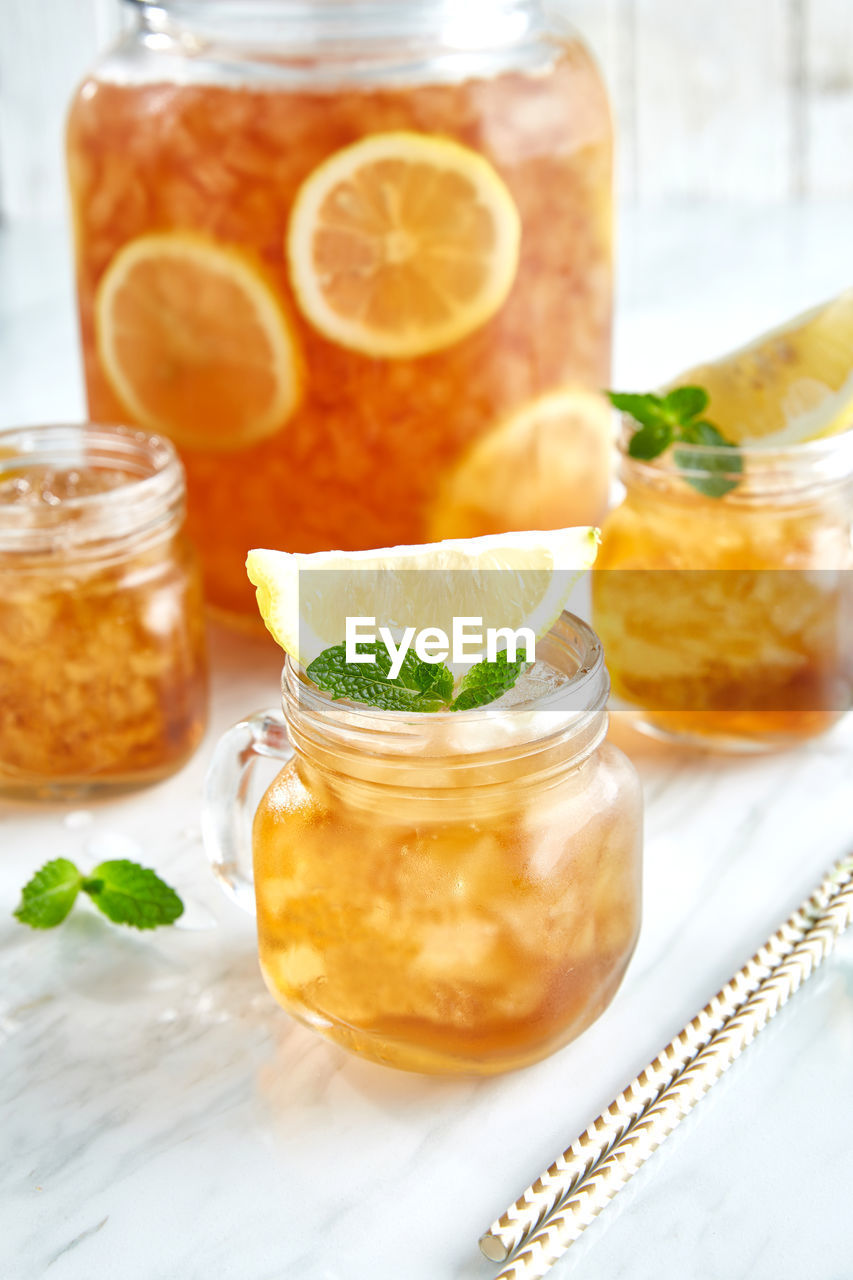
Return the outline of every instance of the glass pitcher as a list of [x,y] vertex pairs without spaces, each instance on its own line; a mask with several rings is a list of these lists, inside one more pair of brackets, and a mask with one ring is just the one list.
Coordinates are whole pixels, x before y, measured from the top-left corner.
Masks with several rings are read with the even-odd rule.
[[598,69],[557,5],[526,0],[231,0],[133,0],[134,27],[98,64],[71,104],[68,147],[81,329],[90,412],[97,421],[130,421],[173,438],[187,471],[190,530],[202,553],[208,600],[227,616],[255,615],[242,566],[247,547],[266,545],[298,552],[404,544],[503,531],[597,523],[605,510],[610,476],[610,417],[597,391],[609,381],[611,313],[611,121]]

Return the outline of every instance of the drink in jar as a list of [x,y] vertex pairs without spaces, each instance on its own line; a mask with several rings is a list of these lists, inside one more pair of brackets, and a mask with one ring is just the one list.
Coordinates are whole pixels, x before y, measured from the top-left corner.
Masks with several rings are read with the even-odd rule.
[[[677,465],[669,455],[649,463],[623,456],[626,499],[605,521],[593,582],[593,617],[606,651],[614,694],[647,731],[728,749],[745,750],[782,746],[820,734],[839,721],[853,701],[853,435],[849,433],[780,450],[753,446],[727,450],[738,457],[738,470],[726,479],[725,468],[698,446],[678,446]],[[732,487],[711,497],[694,486],[718,486],[721,480]]]
[[164,778],[185,762],[200,740],[206,720],[206,660],[200,576],[196,559],[183,532],[183,483],[179,463],[168,441],[103,428],[50,427],[0,431],[0,792],[57,795],[138,785]]
[[270,713],[240,725],[220,744],[208,779],[208,833],[224,833],[224,844],[211,850],[222,879],[232,878],[236,857],[229,845],[231,795],[246,795],[232,763],[293,748],[291,758],[270,786],[253,817],[254,879],[260,964],[269,989],[286,1010],[341,1046],[386,1065],[423,1072],[489,1074],[524,1066],[560,1048],[584,1030],[606,1007],[621,981],[635,944],[640,922],[642,817],[639,781],[626,756],[605,740],[607,679],[598,642],[585,624],[565,613],[547,638],[537,643],[537,661],[501,699],[477,710],[445,713],[383,711],[322,695],[288,659],[283,678],[284,721]]

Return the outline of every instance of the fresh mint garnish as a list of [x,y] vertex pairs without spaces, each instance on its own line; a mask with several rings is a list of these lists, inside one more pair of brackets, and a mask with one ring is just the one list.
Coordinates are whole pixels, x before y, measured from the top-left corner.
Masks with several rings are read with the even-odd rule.
[[346,645],[342,643],[324,650],[306,669],[309,677],[323,690],[331,693],[334,699],[344,698],[387,710],[435,711],[445,709],[447,683],[452,691],[452,673],[442,664],[433,665],[421,662],[411,650],[407,653],[397,679],[390,678],[391,656],[383,643],[357,643],[356,652],[373,655],[373,663],[349,663],[346,659]]
[[306,669],[308,677],[336,700],[343,698],[382,709],[427,712],[468,710],[492,702],[513,686],[528,664],[525,654],[520,653],[516,661],[508,662],[505,651],[499,652],[495,662],[479,662],[462,677],[457,691],[452,673],[443,662],[425,663],[409,649],[396,679],[390,678],[391,658],[385,644],[375,643],[357,643],[356,652],[373,655],[374,663],[349,663],[346,659],[346,646],[342,643],[324,650]]
[[[630,439],[628,446],[629,456],[646,462],[657,457],[672,445],[708,445],[707,452],[688,454],[675,448],[673,455],[675,463],[685,472],[684,480],[704,496],[719,498],[736,488],[743,469],[742,457],[716,426],[702,417],[708,407],[709,399],[707,392],[699,386],[676,387],[665,395],[607,392],[613,406],[635,419],[639,426]],[[706,475],[695,475],[696,470],[705,471]]]
[[115,923],[125,924],[140,929],[148,929],[173,923],[183,912],[183,904],[177,893],[151,870],[126,859],[101,862],[87,878],[83,876],[73,862],[63,857],[47,862],[23,888],[20,904],[13,914],[21,922],[35,928],[51,928],[60,924],[69,914],[80,891],[85,892],[103,914]]
[[452,710],[466,710],[478,707],[492,702],[514,686],[518,678],[528,665],[525,651],[520,651],[515,661],[509,661],[505,650],[498,654],[494,662],[483,661],[474,665],[462,678],[458,690],[451,707]]

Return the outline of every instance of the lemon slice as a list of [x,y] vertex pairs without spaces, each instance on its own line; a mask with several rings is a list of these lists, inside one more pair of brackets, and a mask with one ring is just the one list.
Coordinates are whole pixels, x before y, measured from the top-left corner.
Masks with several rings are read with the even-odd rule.
[[99,285],[94,311],[99,358],[111,385],[133,420],[189,448],[214,451],[250,446],[277,432],[294,412],[301,394],[301,367],[297,344],[276,294],[259,269],[238,251],[187,232],[146,233],[128,244],[114,257]]
[[610,487],[612,442],[612,412],[601,395],[579,388],[561,388],[545,394],[525,404],[474,444],[442,482],[430,519],[430,535],[435,538],[478,536],[500,530],[564,527],[567,523],[594,524],[604,516]]
[[483,628],[530,626],[538,638],[549,630],[563,609],[576,579],[595,561],[599,531],[586,527],[544,532],[529,532],[364,551],[299,554],[263,549],[250,550],[246,564],[248,575],[255,587],[260,613],[270,633],[291,656],[306,665],[325,649],[344,640],[347,617],[375,618],[377,627],[439,627],[450,636],[454,617],[481,617]]
[[707,390],[710,400],[707,416],[733,443],[785,447],[837,434],[853,426],[853,290],[848,290],[832,301],[803,314],[719,360],[694,367],[671,385],[699,385]]
[[447,347],[479,328],[496,313],[508,295],[517,270],[521,220],[510,192],[491,164],[475,151],[448,139],[411,132],[374,134],[333,154],[307,177],[296,196],[289,223],[287,250],[292,281],[302,311],[322,334],[338,344],[374,357],[415,357]]

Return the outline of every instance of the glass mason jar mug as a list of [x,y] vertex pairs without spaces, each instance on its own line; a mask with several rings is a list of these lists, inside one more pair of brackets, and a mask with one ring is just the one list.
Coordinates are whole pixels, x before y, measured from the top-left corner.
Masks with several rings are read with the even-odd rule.
[[[220,877],[244,905],[256,898],[260,963],[273,997],[299,1019],[356,1054],[396,1067],[429,1073],[497,1073],[534,1062],[572,1040],[602,1012],[616,991],[634,948],[640,921],[642,820],[640,784],[628,758],[605,740],[608,682],[598,641],[586,624],[566,613],[537,649],[537,663],[501,701],[476,711],[434,714],[385,712],[328,698],[287,660],[282,679],[284,717],[264,712],[231,729],[218,746],[207,780],[204,821],[208,849]],[[279,756],[287,762],[260,802],[253,823],[254,891],[241,873],[246,775],[255,755]]]
[[242,565],[246,547],[267,545],[303,552],[407,544],[507,530],[597,524],[606,506],[610,474],[610,416],[596,391],[609,383],[611,313],[611,123],[603,84],[589,56],[554,4],[539,0],[198,0],[136,1],[136,26],[101,62],[81,88],[69,112],[68,149],[81,327],[90,413],[98,421],[130,420],[171,437],[181,452],[188,478],[190,530],[202,553],[208,600],[226,613],[256,615]]
[[132,429],[76,426],[47,426],[0,430],[0,793],[61,795],[151,783],[178,769],[198,744],[206,721],[206,670],[203,608],[199,568],[184,531],[184,486],[181,466],[170,442]]
[[777,450],[758,446],[708,450],[698,445],[682,446],[652,463],[635,460],[622,451],[625,501],[607,517],[592,581],[594,620],[606,650],[614,694],[646,731],[728,749],[745,750],[782,746],[825,732],[853,705],[853,430],[834,437]]

